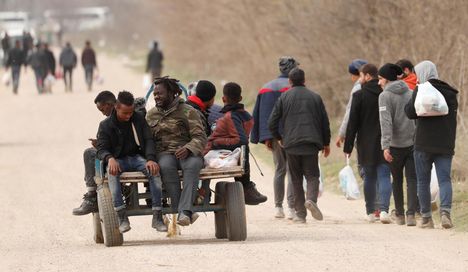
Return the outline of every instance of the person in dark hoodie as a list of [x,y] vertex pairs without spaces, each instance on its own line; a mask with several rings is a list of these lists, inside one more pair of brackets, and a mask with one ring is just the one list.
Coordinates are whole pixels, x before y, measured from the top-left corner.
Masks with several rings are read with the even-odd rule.
[[[414,163],[413,150],[415,127],[415,122],[407,117],[404,110],[405,105],[411,98],[411,92],[407,84],[402,80],[398,80],[398,76],[402,74],[403,70],[397,65],[388,63],[379,68],[379,83],[383,90],[379,97],[379,106],[381,135],[381,144],[385,160],[390,164],[393,180],[392,184],[396,211],[392,214],[393,220],[399,225],[405,225],[405,221],[408,226],[416,226],[415,214],[418,206],[416,173]],[[403,182],[403,172],[404,170],[407,186],[407,205],[406,222],[405,220]]]
[[94,50],[91,46],[91,42],[90,41],[86,41],[85,43],[85,47],[83,51],[81,56],[81,60],[83,67],[85,71],[85,80],[88,88],[88,92],[92,90],[93,77],[94,69],[97,69],[97,65],[96,54]]
[[209,137],[211,133],[211,127],[208,122],[209,115],[209,111],[210,107],[214,104],[214,100],[216,93],[216,88],[212,82],[205,80],[199,80],[195,88],[195,95],[190,95],[188,98],[186,103],[196,109],[199,114],[201,119],[204,126],[207,137]]
[[7,56],[6,66],[6,70],[11,67],[13,86],[13,93],[16,94],[18,93],[21,66],[24,65],[26,69],[26,55],[25,57],[24,52],[21,48],[20,40],[16,40],[18,41],[15,41],[15,47],[9,51],[9,52]]
[[405,112],[410,119],[416,119],[416,131],[414,149],[414,155],[418,185],[417,188],[422,217],[421,228],[434,228],[434,224],[432,219],[431,204],[430,182],[432,165],[434,164],[436,170],[440,193],[440,210],[441,224],[443,228],[452,228],[451,214],[452,196],[451,169],[454,152],[456,136],[458,103],[457,98],[458,91],[445,82],[438,79],[438,74],[435,64],[427,60],[415,65],[415,71],[420,84],[428,82],[442,94],[448,106],[448,114],[443,116],[427,117],[422,117],[418,116],[414,105],[418,92],[419,85],[416,87],[410,100],[405,107]]
[[36,87],[38,91],[39,94],[42,94],[44,92],[43,83],[43,79],[45,78],[47,69],[46,60],[46,56],[45,56],[43,44],[39,43],[35,46],[35,50],[27,57],[27,62],[31,67],[33,70],[35,75]]
[[46,60],[46,73],[44,77],[44,78],[49,74],[53,75],[55,78],[56,65],[56,61],[53,53],[49,48],[49,47],[48,43],[44,43],[44,52]]
[[60,54],[59,61],[60,66],[62,66],[63,72],[63,77],[65,85],[65,91],[68,92],[72,92],[72,74],[73,70],[76,66],[77,62],[77,58],[76,54],[71,45],[68,41]]
[[381,134],[379,118],[379,109],[378,104],[379,96],[382,92],[382,88],[378,84],[378,71],[376,66],[372,64],[365,64],[360,69],[360,80],[362,89],[353,94],[352,102],[343,150],[348,157],[353,150],[356,138],[356,145],[359,165],[363,168],[364,174],[364,193],[366,205],[366,210],[369,223],[378,220],[375,214],[376,208],[376,192],[378,187],[380,214],[380,220],[384,223],[390,223],[390,218],[388,214],[390,197],[392,190],[390,176],[390,168],[384,159],[380,144],[381,138]]

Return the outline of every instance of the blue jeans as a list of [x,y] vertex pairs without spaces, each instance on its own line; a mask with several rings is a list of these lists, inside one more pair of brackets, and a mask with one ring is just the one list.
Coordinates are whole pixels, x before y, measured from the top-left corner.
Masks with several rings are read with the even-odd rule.
[[[155,176],[150,175],[150,174],[146,168],[146,160],[142,156],[138,155],[134,156],[128,156],[118,159],[116,159],[120,166],[122,172],[133,171],[140,171],[148,177],[148,181],[150,186],[150,190],[152,198],[152,210],[161,210],[162,208],[161,202],[162,192],[162,184],[161,179],[159,175]],[[122,197],[122,194],[120,180],[120,174],[115,176],[108,174],[109,187],[112,195],[115,210],[118,211],[123,209],[126,207]],[[106,170],[109,174],[109,169]]]
[[89,91],[90,89],[91,91],[93,81],[93,77],[94,65],[86,64],[85,66],[84,64],[85,76],[85,80]]
[[440,212],[451,212],[452,197],[451,168],[453,155],[437,154],[414,150],[414,156],[417,178],[417,188],[422,217],[432,217],[431,206],[431,198],[430,185],[432,165],[434,163],[436,171],[439,186],[440,202]]
[[371,214],[375,211],[376,193],[378,188],[379,197],[378,198],[381,212],[382,211],[388,212],[389,208],[391,193],[392,195],[391,175],[390,166],[386,163],[382,163],[382,164],[370,166],[362,166],[364,173],[364,192],[366,207],[367,214]]
[[16,94],[18,92],[19,82],[21,66],[19,65],[13,65],[11,66],[12,78],[13,92]]

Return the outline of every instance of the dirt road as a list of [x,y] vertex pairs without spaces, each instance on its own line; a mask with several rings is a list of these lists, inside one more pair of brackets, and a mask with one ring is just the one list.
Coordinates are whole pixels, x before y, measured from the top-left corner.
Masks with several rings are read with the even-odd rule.
[[268,194],[269,200],[266,204],[247,208],[248,238],[246,242],[231,242],[215,239],[213,214],[202,215],[195,225],[182,229],[182,236],[175,239],[167,238],[150,227],[151,217],[131,217],[132,230],[124,236],[125,240],[123,247],[109,248],[95,244],[92,238],[91,216],[76,217],[71,214],[72,209],[80,204],[84,190],[82,152],[89,144],[87,139],[95,135],[99,121],[103,118],[92,103],[98,90],[108,89],[116,92],[123,88],[142,95],[141,76],[122,67],[120,60],[99,56],[105,82],[90,93],[85,91],[82,68],[77,69],[74,76],[75,90],[72,94],[65,94],[62,81],[56,84],[52,95],[38,95],[34,89],[31,69],[22,79],[18,96],[14,96],[9,88],[0,86],[0,187],[2,192],[0,211],[0,271],[232,271],[468,271],[468,235],[440,229],[426,230],[393,225],[369,224],[364,220],[364,204],[362,200],[353,202],[327,192],[318,201],[324,215],[324,222],[313,221],[309,215],[307,225],[297,225],[287,220],[273,219],[272,171],[261,162],[266,177],[260,177],[255,168],[251,171],[260,191]]

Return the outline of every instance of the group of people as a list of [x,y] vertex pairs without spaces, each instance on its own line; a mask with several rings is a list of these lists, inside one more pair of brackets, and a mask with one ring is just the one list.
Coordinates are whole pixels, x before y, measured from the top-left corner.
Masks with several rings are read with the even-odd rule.
[[[63,76],[66,92],[72,92],[72,73],[77,64],[77,55],[69,42],[66,43],[59,56],[59,63],[60,69],[56,69],[56,59],[53,52],[47,43],[39,42],[32,48],[32,37],[31,39],[15,40],[13,48],[10,49],[9,46],[3,47],[6,52],[6,58],[5,65],[6,71],[11,68],[11,75],[13,91],[14,95],[18,93],[20,75],[22,65],[25,69],[29,64],[34,72],[36,87],[39,94],[50,93],[53,81],[58,77]],[[95,52],[91,45],[90,41],[86,41],[81,57],[81,61],[85,72],[85,78],[88,90],[92,91],[93,75],[94,71],[97,67],[96,56]],[[2,39],[2,46],[8,44],[9,40]],[[8,37],[6,33],[5,37]]]

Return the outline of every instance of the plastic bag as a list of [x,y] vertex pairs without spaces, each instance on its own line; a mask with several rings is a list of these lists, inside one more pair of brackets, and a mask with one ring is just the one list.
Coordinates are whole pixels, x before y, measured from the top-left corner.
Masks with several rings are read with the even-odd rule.
[[347,158],[346,164],[347,164],[339,173],[340,187],[344,194],[347,200],[355,200],[359,198],[360,198],[360,193],[358,184],[355,177],[352,169],[349,163],[349,158]]
[[7,72],[8,73],[5,73],[2,77],[2,82],[5,86],[9,86],[9,85],[11,82],[11,74]]
[[241,150],[240,148],[236,148],[236,149],[232,151],[228,150],[211,150],[204,156],[205,166],[209,168],[220,168],[236,166],[238,165],[239,158],[240,156]]
[[52,87],[55,82],[56,79],[55,78],[50,72],[45,78],[43,82],[44,92],[51,93],[52,91]]
[[416,97],[414,107],[415,105],[416,114],[419,116],[442,116],[448,114],[448,107],[446,101],[444,97],[431,83],[427,81],[427,82],[418,85],[418,92]]
[[96,73],[95,76],[95,82],[100,85],[102,85],[104,83],[104,79],[102,75],[100,73]]
[[[324,191],[324,179],[322,175],[320,164],[319,165],[320,176],[319,179],[319,190],[318,197],[321,197]],[[303,179],[303,186],[305,193],[307,190],[307,181],[304,176]]]
[[439,187],[438,180],[435,168],[435,166],[433,163],[431,173],[430,187],[431,197],[431,201],[432,203],[436,202],[439,196]]

